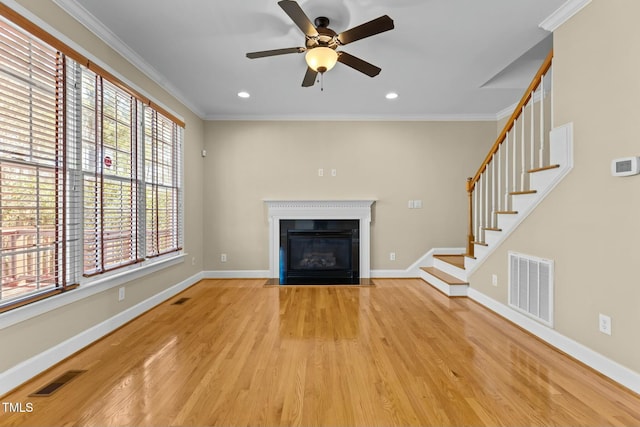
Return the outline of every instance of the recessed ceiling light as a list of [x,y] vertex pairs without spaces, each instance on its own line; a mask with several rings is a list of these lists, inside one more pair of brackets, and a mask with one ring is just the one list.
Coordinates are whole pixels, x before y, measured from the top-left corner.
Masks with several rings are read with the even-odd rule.
[[398,94],[394,92],[390,92],[385,95],[386,99],[388,99],[390,100],[398,98]]
[[238,92],[237,96],[241,98],[249,98],[250,96],[250,94],[249,93],[245,91],[240,91],[242,92]]

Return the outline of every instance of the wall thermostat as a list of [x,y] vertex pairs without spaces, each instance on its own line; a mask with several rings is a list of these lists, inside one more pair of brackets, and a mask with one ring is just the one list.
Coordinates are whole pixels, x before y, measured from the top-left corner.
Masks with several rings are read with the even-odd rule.
[[614,159],[611,164],[611,172],[613,176],[628,176],[640,174],[640,163],[638,157],[627,157],[625,158]]

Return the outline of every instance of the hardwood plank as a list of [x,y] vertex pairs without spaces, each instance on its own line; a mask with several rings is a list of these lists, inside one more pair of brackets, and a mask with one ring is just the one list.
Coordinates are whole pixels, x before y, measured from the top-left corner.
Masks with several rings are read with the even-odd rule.
[[[264,287],[265,280],[217,280],[204,280],[2,398],[2,402],[33,403],[33,413],[0,413],[0,426],[59,425],[258,425],[281,426],[357,425],[384,426],[431,425],[640,425],[640,397],[557,351],[467,298],[449,299],[418,279],[375,279],[373,287]],[[48,398],[34,398],[27,395],[70,369],[88,370]],[[180,297],[192,298],[184,305],[170,305]]]

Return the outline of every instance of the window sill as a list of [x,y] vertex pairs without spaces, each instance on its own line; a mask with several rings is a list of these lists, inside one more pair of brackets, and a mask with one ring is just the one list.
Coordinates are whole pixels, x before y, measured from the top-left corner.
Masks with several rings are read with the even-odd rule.
[[187,255],[186,253],[179,253],[166,256],[138,266],[134,269],[118,272],[87,283],[83,283],[76,289],[35,302],[0,314],[0,330],[4,329],[19,323],[62,307],[129,282],[165,268],[182,263]]

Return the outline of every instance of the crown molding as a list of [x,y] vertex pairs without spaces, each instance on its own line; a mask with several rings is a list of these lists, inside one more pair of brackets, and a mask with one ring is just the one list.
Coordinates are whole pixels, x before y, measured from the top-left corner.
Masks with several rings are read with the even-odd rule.
[[404,122],[420,121],[427,122],[484,121],[497,121],[497,114],[441,114],[407,115],[350,115],[346,114],[340,115],[290,115],[284,114],[282,115],[208,115],[203,118],[208,121],[353,121]]
[[204,118],[205,114],[188,100],[170,81],[148,63],[108,28],[75,0],[51,0],[58,6],[90,31],[111,48],[123,57],[149,78],[201,118]]
[[589,4],[593,0],[567,0],[564,4],[539,24],[539,27],[547,31],[552,32],[558,28]]

